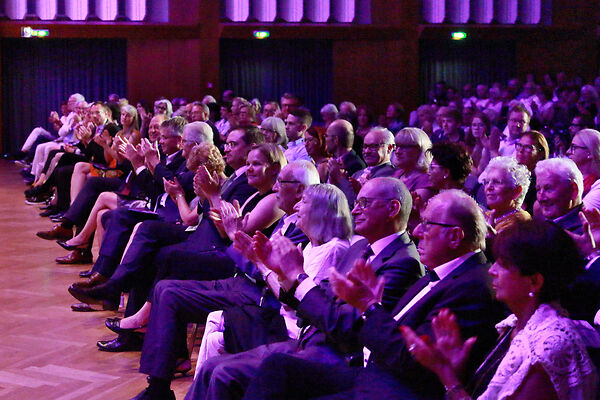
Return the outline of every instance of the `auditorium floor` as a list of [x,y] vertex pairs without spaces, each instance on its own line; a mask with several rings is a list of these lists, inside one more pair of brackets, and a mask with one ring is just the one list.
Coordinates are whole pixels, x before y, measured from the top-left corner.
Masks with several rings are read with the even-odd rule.
[[[128,399],[134,396],[146,386],[145,376],[137,372],[140,352],[108,353],[98,351],[95,344],[97,340],[112,338],[114,334],[104,327],[105,318],[115,316],[114,312],[75,313],[70,310],[70,304],[75,302],[67,291],[67,287],[78,279],[77,272],[88,266],[62,266],[55,263],[54,258],[67,254],[55,242],[40,239],[35,236],[36,231],[49,229],[52,225],[49,219],[40,217],[38,206],[25,205],[23,193],[25,187],[15,165],[3,160],[0,164],[0,181],[5,184],[0,193],[0,240],[2,257],[0,261],[0,365],[0,399],[104,400],[109,399]],[[193,379],[189,376],[174,381],[172,386],[178,399],[182,400]]]

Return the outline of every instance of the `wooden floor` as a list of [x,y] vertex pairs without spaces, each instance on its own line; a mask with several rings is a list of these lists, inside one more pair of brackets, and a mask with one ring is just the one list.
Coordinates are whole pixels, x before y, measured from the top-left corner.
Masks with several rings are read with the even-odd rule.
[[[138,373],[140,352],[114,353],[99,352],[95,344],[97,340],[111,338],[116,336],[103,326],[105,318],[117,315],[113,312],[76,313],[70,310],[70,304],[75,302],[66,289],[73,282],[78,280],[77,272],[87,266],[62,266],[55,263],[54,258],[67,254],[54,242],[40,239],[35,236],[36,231],[49,229],[52,225],[49,219],[40,217],[38,206],[25,205],[23,192],[25,188],[16,166],[2,159],[0,163],[0,181],[3,185],[0,195],[0,384],[0,399],[70,400],[85,399],[89,400],[128,399],[134,396],[146,386],[145,376]],[[172,386],[178,399],[182,399],[191,383],[191,376],[175,380]]]

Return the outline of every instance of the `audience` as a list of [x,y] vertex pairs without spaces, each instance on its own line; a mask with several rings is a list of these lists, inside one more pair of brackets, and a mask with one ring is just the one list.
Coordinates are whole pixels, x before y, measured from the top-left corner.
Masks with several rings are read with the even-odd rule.
[[[121,292],[129,292],[124,318],[108,318],[105,325],[119,336],[96,343],[103,352],[142,350],[141,371],[149,375],[149,386],[134,399],[175,399],[169,384],[175,373],[185,374],[193,366],[185,342],[188,321],[206,324],[196,378],[185,399],[379,398],[443,398],[493,398],[595,398],[597,375],[585,349],[594,343],[568,316],[592,323],[600,305],[597,243],[600,239],[600,136],[594,121],[600,121],[596,88],[560,75],[538,86],[533,78],[464,86],[461,93],[444,81],[437,82],[427,102],[407,115],[401,103],[391,102],[376,127],[368,106],[345,101],[325,105],[319,110],[325,126],[312,126],[313,116],[296,94],[284,93],[279,101],[242,98],[227,90],[219,104],[209,95],[198,101],[157,99],[152,112],[114,96],[110,103],[94,102],[89,106],[77,92],[48,120],[59,136],[36,127],[22,147],[22,174],[32,186],[26,192],[27,204],[48,203],[41,215],[51,217],[56,226],[37,235],[57,242],[72,253],[55,261],[62,263],[91,263],[94,234],[101,246],[95,265],[68,289],[81,303],[72,305],[73,311],[118,310]],[[495,295],[514,314],[506,319],[506,309],[493,300],[487,281],[488,269]],[[558,373],[553,359],[569,360],[567,374]],[[110,120],[120,106],[120,126]],[[548,335],[559,338],[541,351]],[[495,348],[494,324],[501,334]],[[490,268],[486,255],[497,262]],[[578,254],[589,257],[587,266]]]

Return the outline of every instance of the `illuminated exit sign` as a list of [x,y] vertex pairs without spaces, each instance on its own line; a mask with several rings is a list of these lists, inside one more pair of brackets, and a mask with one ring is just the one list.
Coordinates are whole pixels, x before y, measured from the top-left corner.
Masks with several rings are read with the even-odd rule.
[[24,38],[29,38],[36,37],[41,38],[48,37],[49,35],[49,30],[47,29],[34,29],[30,27],[22,27],[21,30],[21,36]]

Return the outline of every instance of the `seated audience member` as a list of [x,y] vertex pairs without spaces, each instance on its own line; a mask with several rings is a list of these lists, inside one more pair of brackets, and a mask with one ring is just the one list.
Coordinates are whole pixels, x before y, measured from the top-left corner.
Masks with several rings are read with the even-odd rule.
[[337,119],[338,119],[338,113],[339,115],[338,109],[335,104],[326,104],[321,108],[320,113],[322,119],[324,123],[324,127],[327,128],[331,123]]
[[[441,382],[447,389],[447,399],[497,399],[501,398],[522,399],[594,399],[597,387],[597,375],[583,342],[571,320],[564,316],[564,311],[557,303],[575,277],[576,271],[572,266],[579,258],[578,251],[571,238],[561,229],[551,223],[536,221],[520,221],[498,234],[494,244],[494,254],[497,261],[489,270],[496,299],[505,303],[513,314],[496,326],[500,336],[496,347],[489,355],[474,376],[463,375],[460,366],[468,357],[470,348],[476,339],[472,337],[463,342],[464,334],[457,325],[455,316],[449,310],[442,310],[432,321],[434,340],[427,342],[418,337],[409,327],[401,327],[403,336],[414,358],[436,374]],[[461,377],[467,378],[464,387]],[[562,362],[559,368],[558,359]]]
[[293,111],[300,109],[301,106],[302,108],[303,102],[299,96],[292,93],[286,92],[281,96],[280,101],[281,108],[280,111],[280,115],[274,115],[287,122],[287,116]]
[[600,208],[600,132],[593,129],[582,129],[573,138],[567,154],[570,159],[577,165],[583,176],[583,182],[584,186],[583,193],[583,203],[586,208]]
[[[414,233],[420,240],[418,247],[422,262],[432,271],[412,286],[399,301],[391,313],[381,306],[379,293],[382,281],[375,278],[367,263],[357,262],[346,276],[332,271],[331,281],[334,291],[340,298],[356,308],[360,314],[355,322],[359,342],[364,348],[366,368],[347,366],[343,364],[327,365],[316,359],[307,360],[283,354],[276,354],[266,359],[246,395],[247,399],[315,398],[321,396],[333,398],[389,399],[438,398],[443,396],[443,386],[435,381],[435,376],[419,366],[412,358],[408,347],[397,327],[403,324],[417,331],[419,335],[432,335],[431,319],[443,309],[452,309],[464,336],[478,335],[477,361],[493,340],[493,325],[496,315],[487,282],[488,264],[482,252],[485,246],[485,222],[483,214],[473,199],[459,190],[448,190],[432,198],[423,214],[423,220]],[[237,398],[236,394],[221,398]],[[209,378],[200,377],[207,383]],[[239,381],[234,381],[238,390]]]
[[395,135],[401,129],[405,127],[405,121],[404,123],[405,114],[405,110],[403,106],[399,102],[395,102],[389,104],[386,110],[385,119],[385,127],[389,130]]
[[411,193],[417,191],[425,200],[432,196],[420,192],[424,190],[429,192],[430,184],[429,178],[427,173],[431,162],[431,141],[424,131],[416,128],[404,128],[395,135],[395,150],[392,158],[392,162],[396,169],[395,177],[401,180],[407,187]]
[[529,130],[530,112],[521,105],[517,105],[509,110],[507,125],[505,131],[506,137],[500,142],[499,149],[499,155],[504,156],[514,156],[516,152],[515,144],[520,140],[521,136]]
[[284,152],[287,147],[288,140],[286,132],[286,126],[283,120],[277,117],[267,117],[262,120],[260,125],[260,129],[265,137],[266,142],[275,144],[279,145]]
[[498,156],[499,136],[498,137],[499,132],[493,132],[493,130],[497,131],[496,127],[492,127],[491,122],[488,116],[482,112],[478,112],[473,115],[470,127],[470,134],[473,139],[474,144],[470,153],[474,163],[473,172],[475,175],[479,175],[482,171],[484,171],[490,159]]
[[[255,373],[262,359],[273,353],[291,353],[302,359],[317,360],[331,366],[341,363],[346,356],[355,358],[360,347],[353,329],[360,316],[354,308],[336,300],[329,284],[323,281],[317,287],[312,280],[297,276],[303,270],[297,262],[281,262],[276,260],[289,259],[286,255],[297,251],[287,246],[287,250],[273,246],[272,255],[266,264],[278,275],[284,289],[280,296],[289,305],[297,310],[297,314],[306,324],[297,340],[263,346],[243,353],[218,357],[208,360],[199,373],[191,390],[187,395],[187,399],[205,398],[218,399],[240,398],[243,390]],[[357,260],[369,260],[369,273],[382,277],[379,289],[383,289],[383,307],[390,309],[421,273],[421,267],[417,259],[414,246],[405,231],[411,204],[410,194],[402,183],[393,178],[373,178],[361,189],[353,213],[355,220],[355,231],[367,239],[355,243],[337,267],[342,274],[348,271]]]
[[364,105],[359,105],[357,108],[357,127],[355,133],[355,142],[359,137],[364,140],[364,138],[369,131],[373,128],[374,118],[368,106]]
[[586,116],[578,114],[574,116],[568,129],[568,132],[571,138],[572,138],[580,131],[584,129],[594,129],[594,124],[592,119]]
[[582,209],[583,176],[573,161],[564,159],[549,159],[538,162],[535,169],[537,199],[534,208],[534,215],[552,221],[568,231],[581,234],[582,224],[579,218],[579,213]]
[[310,160],[310,157],[307,152],[305,146],[305,139],[306,131],[311,127],[312,119],[310,112],[304,109],[297,109],[288,112],[285,121],[286,133],[288,141],[287,148],[284,153],[286,159],[290,162],[298,160]]
[[531,219],[531,215],[526,211],[521,208],[530,183],[530,174],[526,167],[517,163],[515,159],[511,157],[496,157],[491,160],[486,168],[479,177],[480,182],[484,184],[487,205],[490,211],[486,212],[486,220],[492,229],[491,236],[495,235],[513,224],[517,221],[527,220]]
[[280,111],[279,103],[275,101],[266,101],[262,110],[262,114],[261,116],[262,120],[263,120],[269,117],[275,117]]
[[464,143],[464,132],[461,127],[462,121],[462,116],[461,112],[455,109],[448,108],[440,115],[441,119],[441,128],[434,133],[431,139],[433,143],[444,141],[452,143]]
[[463,145],[454,143],[441,142],[433,145],[431,149],[432,159],[429,168],[428,174],[431,186],[434,190],[441,191],[449,189],[462,189],[466,179],[470,173],[472,168],[472,160]]
[[327,150],[325,137],[325,133],[312,128],[305,133],[305,146],[307,153],[319,172],[321,182],[326,182],[328,172],[327,170],[328,162],[331,157]]
[[220,118],[215,124],[220,134],[222,142],[225,142],[227,133],[231,129],[231,125],[229,121],[231,112],[231,103],[225,102],[221,102],[220,109]]
[[365,168],[365,164],[352,148],[354,137],[354,130],[351,124],[345,120],[338,119],[328,126],[325,136],[327,151],[333,156],[328,162],[328,168],[329,182],[335,185],[345,176],[351,176],[358,171]]
[[515,144],[516,152],[515,157],[518,163],[526,166],[531,174],[531,183],[525,198],[523,208],[532,214],[534,209],[533,208],[536,198],[536,182],[535,167],[539,161],[547,159],[549,156],[549,149],[548,144],[544,135],[536,131],[529,131],[522,136],[518,143]]
[[395,169],[390,162],[394,147],[394,137],[390,131],[385,128],[378,127],[371,130],[364,138],[363,151],[363,158],[367,167],[356,172],[349,177],[344,176],[338,181],[337,185],[345,194],[351,207],[353,206],[357,194],[360,189],[368,180],[378,177],[393,176]]

